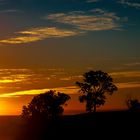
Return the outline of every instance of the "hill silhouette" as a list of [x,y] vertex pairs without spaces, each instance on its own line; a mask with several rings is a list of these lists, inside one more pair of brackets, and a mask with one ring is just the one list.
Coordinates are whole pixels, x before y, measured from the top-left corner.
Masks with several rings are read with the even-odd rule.
[[20,116],[0,116],[0,140],[14,140],[18,137],[16,136],[21,132],[19,132],[22,125],[23,124],[20,118],[18,117]]
[[85,138],[86,139],[111,139],[130,138],[134,138],[132,139],[139,137],[140,116],[140,112],[120,111],[111,111],[109,112],[100,112],[89,114],[87,113],[75,115],[69,115],[61,116],[59,119],[48,122],[43,121],[41,122],[34,122],[24,123],[20,129],[21,130],[16,140],[39,140],[60,139],[74,139],[76,138],[81,139]]

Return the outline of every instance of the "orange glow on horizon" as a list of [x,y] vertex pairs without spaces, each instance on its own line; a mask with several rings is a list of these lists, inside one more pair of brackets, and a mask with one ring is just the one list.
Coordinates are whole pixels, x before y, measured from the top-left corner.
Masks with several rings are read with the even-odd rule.
[[[60,69],[56,68],[58,69],[39,69],[35,70],[31,69],[0,69],[0,75],[1,73],[0,82],[0,115],[17,115],[21,114],[22,108],[23,105],[27,105],[31,100],[33,96],[46,92],[50,90],[54,90],[68,94],[72,96],[72,99],[69,101],[67,106],[65,106],[65,114],[69,114],[73,112],[85,111],[85,105],[80,103],[79,103],[78,99],[79,93],[78,94],[79,89],[77,86],[73,85],[75,81],[79,81],[83,78],[81,74],[81,73],[76,74],[74,75],[67,73],[64,69]],[[116,86],[118,87],[118,91],[114,94],[109,99],[104,106],[99,108],[98,110],[104,110],[123,109],[127,107],[123,104],[128,94],[132,91],[133,95],[131,96],[136,95],[136,94],[140,87],[140,83],[139,82],[136,78],[140,78],[140,71],[133,71],[129,72],[118,72],[110,73],[110,75],[116,80],[117,78]],[[120,80],[117,80],[121,78],[125,78],[126,79],[122,81]],[[125,90],[125,93],[121,94],[119,93],[123,91],[124,92]],[[130,80],[133,78],[135,80]]]
[[0,101],[0,115],[19,115],[21,113],[21,109],[17,109],[16,105],[10,103],[6,101]]

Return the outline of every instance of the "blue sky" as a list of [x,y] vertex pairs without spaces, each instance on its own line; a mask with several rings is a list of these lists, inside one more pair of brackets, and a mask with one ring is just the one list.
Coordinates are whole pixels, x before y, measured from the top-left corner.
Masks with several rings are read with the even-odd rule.
[[[79,59],[86,57],[86,59],[104,59],[113,58],[116,60],[127,58],[130,59],[136,57],[139,59],[139,38],[140,30],[139,32],[140,24],[140,3],[137,1],[111,0],[107,1],[101,0],[58,0],[47,1],[41,0],[2,0],[0,3],[0,9],[1,25],[0,27],[2,32],[0,36],[0,40],[1,52],[5,51],[5,56],[10,51],[12,55],[16,56],[16,58],[23,60],[23,66],[28,66],[33,65],[33,58],[37,55],[39,60],[38,61],[43,63],[42,65],[46,65],[41,61],[48,58],[51,64],[53,59],[57,66],[59,55],[61,60],[63,63],[65,56],[67,58],[69,64],[70,59],[75,62],[79,63]],[[9,59],[1,56],[1,60],[2,59],[8,60]],[[16,65],[17,61],[13,60],[13,65]],[[27,64],[26,55],[29,60]],[[55,55],[52,59],[51,55]],[[45,59],[44,55],[48,55]],[[41,56],[43,57],[41,60]],[[64,62],[65,64],[68,62]]]

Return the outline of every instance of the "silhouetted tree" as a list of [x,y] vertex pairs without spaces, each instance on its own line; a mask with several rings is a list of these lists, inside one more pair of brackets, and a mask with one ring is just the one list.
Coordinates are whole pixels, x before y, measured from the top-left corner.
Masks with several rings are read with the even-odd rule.
[[64,110],[63,107],[66,103],[70,98],[70,96],[66,94],[58,92],[59,93],[55,92],[57,91],[51,90],[45,93],[41,94],[40,94],[36,96],[34,96],[30,103],[29,102],[28,106],[23,106],[22,115],[23,118],[28,119],[45,119],[54,118],[62,114]]
[[106,73],[101,71],[88,71],[90,72],[86,72],[83,76],[84,77],[83,82],[76,82],[76,86],[77,85],[81,88],[80,91],[83,95],[82,94],[79,98],[80,102],[86,102],[86,109],[88,112],[92,112],[92,111],[96,112],[96,107],[98,107],[102,105],[104,105],[105,101],[105,93],[111,94],[118,89],[117,88],[113,83],[113,79]]
[[126,100],[126,104],[127,104],[129,110],[132,111],[140,111],[140,103],[138,99],[134,99],[130,98]]

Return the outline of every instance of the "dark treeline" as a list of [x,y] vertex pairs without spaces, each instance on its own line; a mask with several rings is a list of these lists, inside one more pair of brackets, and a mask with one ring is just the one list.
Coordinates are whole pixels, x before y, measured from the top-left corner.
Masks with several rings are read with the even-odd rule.
[[[82,102],[86,102],[86,111],[90,113],[95,112],[96,112],[96,108],[101,106],[104,105],[104,104],[106,100],[106,94],[112,95],[117,89],[117,88],[113,82],[113,79],[107,73],[100,71],[90,71],[83,74],[83,82],[76,82],[76,84],[80,89],[79,91],[81,94],[79,98],[79,101]],[[48,91],[48,92],[35,96],[32,100],[27,106],[23,106],[22,115],[23,118],[28,119],[33,119],[41,117],[45,117],[47,119],[55,117],[62,115],[64,109],[63,108],[63,107],[70,98],[70,96],[64,93],[57,92],[52,90]]]
[[42,140],[63,139],[74,139],[76,138],[81,139],[85,138],[86,139],[123,139],[130,138],[134,139],[139,138],[140,114],[140,113],[136,112],[120,111],[114,111],[110,112],[102,112],[92,113],[90,114],[88,113],[76,115],[66,116],[62,116],[59,118],[49,122],[45,121],[32,122],[32,121],[25,124],[20,127],[20,132],[16,140]]

